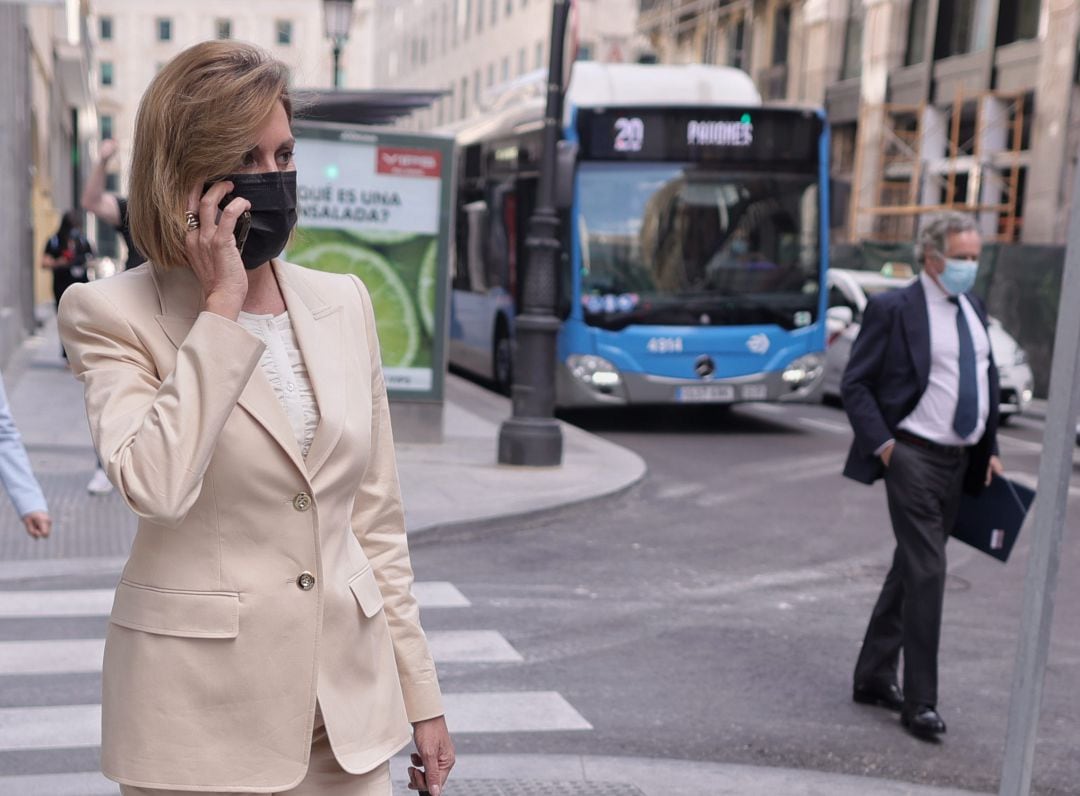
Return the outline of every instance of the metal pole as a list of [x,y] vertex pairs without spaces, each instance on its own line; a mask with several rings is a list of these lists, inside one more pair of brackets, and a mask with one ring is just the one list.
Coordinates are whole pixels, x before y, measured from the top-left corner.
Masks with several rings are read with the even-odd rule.
[[523,312],[515,320],[515,362],[512,393],[513,416],[501,425],[498,443],[498,462],[504,464],[535,466],[555,466],[562,463],[562,436],[560,426],[554,418],[556,336],[560,323],[555,314],[557,275],[560,251],[559,220],[554,205],[554,186],[557,143],[562,116],[564,39],[570,3],[566,0],[554,0],[553,7],[542,158],[535,210],[530,220],[526,245],[528,253],[523,290]]
[[1080,167],[1076,167],[1066,251],[1052,365],[1049,406],[1045,427],[1032,532],[1033,536],[1025,587],[1018,648],[1014,672],[1004,761],[999,796],[1028,796],[1031,791],[1034,755],[1052,621],[1053,605],[1072,468],[1076,419],[1080,408],[1080,392],[1074,387],[1080,361],[1080,314],[1075,310],[1080,304]]
[[333,47],[333,87],[339,90],[341,82],[340,61],[342,46],[340,38],[335,37]]

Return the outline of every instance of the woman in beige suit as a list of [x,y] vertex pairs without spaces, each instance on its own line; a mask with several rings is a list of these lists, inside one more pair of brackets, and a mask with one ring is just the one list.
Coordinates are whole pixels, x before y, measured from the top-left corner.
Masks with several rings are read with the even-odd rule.
[[[136,124],[129,209],[135,242],[151,262],[105,281],[72,287],[60,306],[60,329],[75,372],[83,382],[91,433],[109,476],[140,522],[115,598],[107,637],[103,678],[103,770],[129,796],[164,792],[287,793],[293,796],[390,796],[388,759],[415,737],[410,787],[439,794],[454,760],[433,661],[418,621],[372,304],[364,285],[354,277],[308,271],[277,259],[296,220],[287,68],[256,48],[233,42],[208,42],[189,48],[159,72],[142,100]],[[251,227],[241,248],[236,230]]]

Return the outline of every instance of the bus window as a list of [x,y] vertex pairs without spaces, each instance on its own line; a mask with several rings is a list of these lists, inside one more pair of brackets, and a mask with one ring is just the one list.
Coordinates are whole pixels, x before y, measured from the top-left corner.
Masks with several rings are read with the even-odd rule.
[[475,201],[464,206],[466,218],[466,238],[465,242],[466,268],[468,275],[468,289],[475,293],[487,293],[488,287],[484,258],[484,243],[487,237],[488,213],[487,203],[483,201]]

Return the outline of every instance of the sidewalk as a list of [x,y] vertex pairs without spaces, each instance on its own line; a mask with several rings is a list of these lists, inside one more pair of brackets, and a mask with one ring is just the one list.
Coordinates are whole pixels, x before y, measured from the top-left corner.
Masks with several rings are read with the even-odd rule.
[[[399,444],[398,459],[410,533],[436,539],[440,531],[530,515],[617,494],[645,477],[645,464],[637,455],[576,428],[564,425],[564,465],[559,468],[522,469],[500,466],[495,461],[498,427],[509,414],[509,402],[452,375],[447,382],[444,443],[437,445]],[[95,465],[79,385],[62,364],[53,321],[40,334],[27,341],[4,374],[13,411],[50,504],[55,523],[54,536],[45,543],[28,538],[5,500],[0,507],[0,591],[23,579],[62,574],[118,574],[134,533],[134,520],[116,494],[94,499],[84,489]],[[789,796],[949,796],[971,792],[919,786],[907,783],[802,770],[660,759],[535,754],[531,755],[468,755],[460,759],[447,795],[474,796],[698,796],[706,794]],[[95,772],[2,778],[0,790],[31,796],[116,796],[118,789]],[[394,758],[396,794],[404,795],[406,757]]]

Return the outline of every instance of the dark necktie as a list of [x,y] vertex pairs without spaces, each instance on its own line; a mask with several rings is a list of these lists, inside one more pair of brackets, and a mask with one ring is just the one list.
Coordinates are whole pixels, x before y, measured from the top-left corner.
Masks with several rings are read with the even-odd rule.
[[975,430],[978,420],[978,390],[976,372],[976,358],[974,344],[970,329],[965,316],[964,309],[955,295],[949,299],[957,308],[956,318],[959,346],[958,360],[959,370],[959,379],[956,410],[953,421],[953,428],[957,435],[965,439]]

